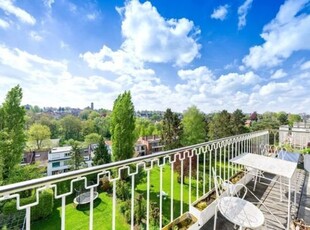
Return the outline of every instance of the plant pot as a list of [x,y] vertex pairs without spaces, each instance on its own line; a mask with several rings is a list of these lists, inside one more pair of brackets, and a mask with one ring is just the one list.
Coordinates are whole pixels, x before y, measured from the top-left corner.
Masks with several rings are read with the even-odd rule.
[[[216,205],[216,196],[215,189],[213,189],[207,193],[196,201],[190,205],[189,212],[191,213],[198,218],[198,225],[201,226],[203,225],[213,217]],[[233,183],[240,183],[245,185],[246,184],[250,181],[251,181],[254,176],[249,174],[245,174],[244,172],[239,172],[232,176],[229,180]],[[242,187],[238,185],[234,191],[235,195]],[[227,192],[223,192],[222,196],[226,196]],[[201,203],[206,203],[202,206]]]
[[308,172],[310,172],[310,154],[306,154],[302,155],[304,156],[304,169]]
[[[196,201],[190,205],[189,212],[191,213],[198,218],[198,226],[200,226],[204,225],[207,221],[213,217],[215,208],[216,206],[216,196],[215,189],[213,189],[207,193]],[[206,207],[202,208],[204,209],[199,208],[199,204],[202,202],[206,202]]]
[[190,213],[188,211],[181,216],[177,218],[173,221],[161,229],[164,230],[194,230],[198,228],[197,218]]

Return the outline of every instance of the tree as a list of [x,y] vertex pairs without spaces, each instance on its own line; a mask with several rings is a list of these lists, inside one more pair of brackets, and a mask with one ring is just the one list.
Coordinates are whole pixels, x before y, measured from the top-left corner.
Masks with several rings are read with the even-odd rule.
[[0,175],[0,180],[7,180],[12,169],[21,162],[23,152],[26,142],[26,136],[24,131],[25,121],[25,111],[24,107],[20,105],[22,98],[22,90],[19,85],[18,85],[9,91],[4,102],[0,108],[0,158],[2,167],[2,175]]
[[258,120],[258,116],[256,111],[254,111],[250,116],[250,120],[253,121],[257,121]]
[[79,142],[75,141],[71,142],[72,149],[70,153],[71,153],[71,168],[74,170],[78,170],[81,166],[83,162],[84,164],[84,159],[82,155],[81,154],[81,149],[79,145]]
[[44,125],[38,124],[33,124],[30,128],[28,132],[29,138],[31,141],[35,141],[38,149],[41,149],[43,141],[50,138],[51,134],[49,127]]
[[48,126],[50,130],[51,134],[50,138],[58,138],[60,133],[60,125],[58,121],[52,116],[48,114],[41,114],[41,115],[37,122],[38,123],[42,125]]
[[247,130],[245,126],[245,116],[242,111],[243,110],[238,109],[234,111],[231,116],[231,124],[232,134],[235,135],[241,134],[246,132]]
[[172,112],[171,109],[167,109],[164,115],[162,129],[162,141],[165,146],[165,150],[169,150],[181,147],[181,143],[180,139],[182,134],[182,129],[181,122],[177,114]]
[[96,117],[94,120],[96,133],[97,133],[106,138],[109,139],[111,138],[110,125],[110,116],[106,116],[108,117]]
[[288,122],[289,126],[293,127],[291,126],[293,126],[295,122],[300,122],[302,120],[300,115],[294,114],[289,114],[288,117]]
[[80,119],[72,115],[65,115],[67,116],[63,117],[60,121],[63,133],[64,139],[67,140],[71,139],[78,140],[80,139],[80,135],[82,128],[82,124]]
[[287,125],[288,123],[288,114],[284,112],[280,112],[277,114],[277,118],[281,126],[282,125]]
[[231,115],[225,110],[224,110],[219,113],[215,113],[209,123],[209,128],[208,135],[211,141],[212,140],[218,139],[230,136],[233,134],[230,125]]
[[93,164],[95,165],[99,165],[106,164],[111,162],[111,156],[108,151],[107,146],[105,144],[104,139],[105,138],[101,137],[98,145],[94,152],[95,152],[95,157],[93,159]]
[[99,143],[99,142],[101,138],[101,136],[99,134],[95,133],[91,133],[85,136],[85,140],[84,141],[87,146],[91,144],[94,144]]
[[130,91],[126,92],[118,96],[114,103],[113,110],[111,116],[110,130],[112,135],[112,147],[113,157],[115,161],[117,161],[132,158],[134,151],[134,146],[136,139],[134,131],[135,127],[134,106],[131,100],[131,96]]
[[192,106],[187,109],[183,114],[182,124],[183,130],[182,137],[181,141],[183,146],[192,145],[204,142],[206,139],[205,118],[204,114],[199,111],[196,106]]

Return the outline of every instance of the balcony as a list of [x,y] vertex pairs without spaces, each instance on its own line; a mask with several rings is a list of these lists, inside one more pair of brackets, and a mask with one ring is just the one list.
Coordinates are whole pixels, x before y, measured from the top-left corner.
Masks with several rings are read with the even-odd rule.
[[[16,202],[16,218],[10,218],[6,223],[0,221],[0,227],[11,229],[111,229],[160,229],[188,211],[192,211],[191,205],[207,194],[212,192],[214,185],[212,177],[212,167],[224,179],[229,179],[244,169],[240,166],[236,166],[227,160],[246,152],[268,155],[277,153],[279,149],[272,146],[273,142],[278,139],[278,135],[270,134],[267,130],[220,139],[196,145],[116,162],[61,174],[4,186],[0,187],[0,202]],[[255,193],[280,221],[280,223],[260,206],[266,218],[268,229],[281,229],[287,228],[287,201],[280,203],[277,195],[279,191],[278,184],[268,180],[258,183]],[[297,204],[291,208],[291,213],[296,216],[301,215],[306,216],[310,190],[305,188],[310,184],[309,174],[298,168],[297,185]],[[41,196],[46,191],[52,194],[54,206],[50,215],[37,220],[33,220],[35,208],[46,201]],[[213,229],[213,219],[212,215],[204,224],[197,215],[196,229]],[[217,221],[219,229],[232,229],[233,225],[219,216]],[[79,204],[77,197],[86,192],[88,197],[83,204]],[[25,192],[32,194],[33,199],[26,202],[22,198]],[[253,181],[252,180],[246,185],[253,192]],[[7,214],[0,214],[4,221]],[[271,178],[274,176],[266,174],[266,176]],[[94,194],[99,195],[96,200]],[[246,199],[252,199],[249,195]]]

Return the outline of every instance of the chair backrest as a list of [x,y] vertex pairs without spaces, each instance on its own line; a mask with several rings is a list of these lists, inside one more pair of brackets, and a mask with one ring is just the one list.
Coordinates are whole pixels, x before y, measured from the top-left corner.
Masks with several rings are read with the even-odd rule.
[[298,163],[300,155],[299,153],[293,153],[285,151],[286,150],[281,150],[280,152],[279,150],[278,157],[278,158],[284,160],[293,162]]
[[216,194],[217,198],[221,197],[225,191],[227,191],[226,195],[232,195],[232,193],[233,192],[229,191],[234,189],[230,186],[234,186],[228,182],[230,181],[224,181],[221,177],[217,175],[215,170],[216,169],[212,168],[214,183]]

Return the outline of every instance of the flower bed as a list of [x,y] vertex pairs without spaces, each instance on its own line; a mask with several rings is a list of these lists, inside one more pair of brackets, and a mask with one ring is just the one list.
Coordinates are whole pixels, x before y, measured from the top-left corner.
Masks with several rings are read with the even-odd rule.
[[162,230],[192,230],[197,229],[197,218],[190,213],[188,211],[181,216],[176,219],[172,222],[165,226]]
[[[200,226],[204,225],[207,221],[213,217],[216,204],[216,194],[215,189],[213,189],[207,193],[196,201],[190,205],[189,213],[190,212],[191,213],[198,218],[198,225]],[[253,177],[253,175],[247,174],[245,174],[242,170],[234,175],[228,180],[234,184],[239,183],[243,184],[247,184]],[[237,186],[233,193],[238,193],[241,188],[241,186]]]

